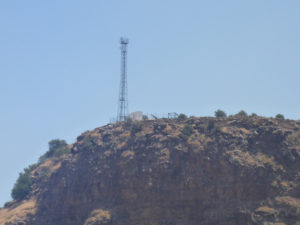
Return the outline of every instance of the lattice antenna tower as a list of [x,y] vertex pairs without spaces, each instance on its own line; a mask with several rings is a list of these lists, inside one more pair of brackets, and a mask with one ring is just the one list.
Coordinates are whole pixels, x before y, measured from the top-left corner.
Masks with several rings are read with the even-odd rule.
[[121,77],[119,93],[119,98],[118,111],[117,120],[118,122],[123,121],[125,120],[129,113],[128,108],[128,99],[127,80],[127,51],[128,39],[121,38],[120,42],[121,46]]

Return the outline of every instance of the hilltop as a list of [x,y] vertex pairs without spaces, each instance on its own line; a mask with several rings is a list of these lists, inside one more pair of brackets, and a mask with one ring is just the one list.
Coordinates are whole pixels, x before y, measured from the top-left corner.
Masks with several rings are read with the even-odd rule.
[[32,179],[31,190],[23,199],[10,202],[0,211],[0,224],[7,225],[130,225],[241,225],[300,225],[300,123],[292,120],[274,119],[255,116],[232,116],[227,118],[193,117],[182,119],[161,119],[136,122],[129,121],[115,124],[111,124],[88,131],[79,136],[74,144],[67,146],[69,153],[56,158],[48,158],[31,170],[30,175]]

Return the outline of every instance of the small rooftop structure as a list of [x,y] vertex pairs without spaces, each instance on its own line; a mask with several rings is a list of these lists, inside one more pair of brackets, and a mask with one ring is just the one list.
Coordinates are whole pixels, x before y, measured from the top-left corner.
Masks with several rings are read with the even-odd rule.
[[178,114],[174,112],[170,113],[168,113],[168,117],[169,119],[173,119],[178,118]]
[[138,111],[130,113],[130,118],[134,121],[139,121],[143,119],[143,113],[141,111]]

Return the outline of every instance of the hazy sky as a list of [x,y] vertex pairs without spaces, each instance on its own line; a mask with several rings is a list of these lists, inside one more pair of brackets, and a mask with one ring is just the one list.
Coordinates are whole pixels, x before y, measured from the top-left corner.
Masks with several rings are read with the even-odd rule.
[[255,112],[260,115],[271,116],[281,113],[292,119],[300,119],[300,0],[250,0],[246,1],[234,0],[180,0],[117,0],[43,0],[8,0],[0,2],[0,141],[0,205],[9,200],[12,187],[22,169],[37,161],[38,157],[46,151],[48,141],[55,138],[65,139],[70,143],[74,142],[77,136],[86,130],[107,124],[111,117],[116,117],[120,70],[120,60],[119,37],[124,36],[129,38],[128,65],[129,107],[130,111],[140,110],[149,113],[165,114],[169,112],[182,112],[186,114],[200,116],[213,115],[214,111],[219,108],[232,115],[242,109],[250,113]]

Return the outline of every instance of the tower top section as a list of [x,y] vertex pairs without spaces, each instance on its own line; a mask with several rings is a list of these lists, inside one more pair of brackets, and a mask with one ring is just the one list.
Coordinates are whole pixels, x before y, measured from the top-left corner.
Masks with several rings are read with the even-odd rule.
[[121,37],[120,42],[122,45],[127,45],[129,43],[128,39]]
[[127,48],[127,44],[129,43],[128,39],[126,39],[122,37],[121,36],[120,42],[121,46],[121,50],[122,52],[126,52]]

